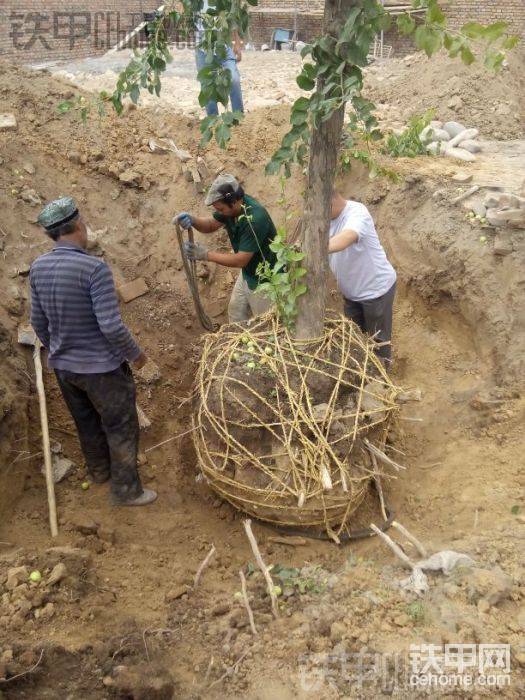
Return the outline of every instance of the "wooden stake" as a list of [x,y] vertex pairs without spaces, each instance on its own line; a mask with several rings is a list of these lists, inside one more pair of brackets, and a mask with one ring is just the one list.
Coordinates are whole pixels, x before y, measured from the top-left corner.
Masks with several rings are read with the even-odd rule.
[[271,601],[272,612],[275,618],[279,617],[277,598],[274,589],[274,585],[268,570],[263,560],[255,538],[251,529],[251,520],[248,519],[243,521],[243,525],[258,565],[266,581],[268,591]]
[[248,594],[247,596],[246,580],[244,574],[240,569],[239,574],[241,581],[241,588],[243,599],[243,603],[248,615],[251,631],[254,636],[258,634],[254,622],[253,612],[249,603]]
[[402,525],[398,521],[393,521],[392,526],[400,532],[417,550],[422,557],[425,558],[428,556],[425,548],[419,540],[413,535]]
[[370,527],[387,545],[394,553],[406,566],[414,571],[415,565],[396,543],[385,533],[380,530],[376,525],[372,523]]
[[58,534],[58,530],[54,482],[50,444],[48,421],[46,401],[41,360],[41,350],[42,344],[37,337],[34,346],[33,356],[34,360],[36,377],[36,384],[39,401],[40,416],[42,432],[42,437],[47,495],[51,536],[55,538]]

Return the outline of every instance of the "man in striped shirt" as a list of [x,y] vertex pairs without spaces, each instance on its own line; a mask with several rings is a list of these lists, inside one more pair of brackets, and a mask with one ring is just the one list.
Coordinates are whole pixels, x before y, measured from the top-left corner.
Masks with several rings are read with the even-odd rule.
[[30,274],[31,300],[31,324],[48,353],[48,366],[54,370],[65,401],[75,422],[90,479],[98,484],[111,479],[112,498],[115,505],[145,505],[154,501],[157,495],[154,491],[143,489],[137,469],[139,430],[135,399],[136,390],[129,362],[141,369],[147,359],[122,321],[111,271],[105,262],[86,253],[87,230],[72,197],[64,197],[48,204],[37,219],[55,244],[54,250],[41,256],[32,264]]

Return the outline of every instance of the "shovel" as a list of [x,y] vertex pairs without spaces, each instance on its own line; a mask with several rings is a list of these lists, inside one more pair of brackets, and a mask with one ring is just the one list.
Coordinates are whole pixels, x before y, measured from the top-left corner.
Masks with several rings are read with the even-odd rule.
[[37,393],[38,391],[43,448],[45,472],[51,536],[56,537],[58,533],[56,505],[53,473],[46,402],[41,361],[41,351],[42,345],[31,326],[25,325],[18,328],[18,343],[22,345],[33,347],[33,357],[35,366]]

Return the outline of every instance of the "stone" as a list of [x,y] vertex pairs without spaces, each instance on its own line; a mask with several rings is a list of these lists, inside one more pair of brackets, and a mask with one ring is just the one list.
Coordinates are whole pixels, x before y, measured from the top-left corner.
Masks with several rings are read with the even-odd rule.
[[11,113],[2,113],[0,116],[0,131],[14,130],[17,129],[17,121],[15,115]]
[[438,155],[442,155],[446,152],[445,151],[442,144],[445,142],[441,142],[433,141],[426,146],[426,150],[433,155],[438,156]]
[[483,599],[491,606],[495,606],[504,600],[510,597],[512,590],[512,579],[499,568],[492,569],[472,568],[467,575],[467,595],[470,602],[476,604]]
[[444,154],[447,157],[453,158],[467,162],[472,162],[476,160],[475,155],[461,148],[454,147],[450,148],[447,148]]
[[24,201],[32,205],[33,206],[40,205],[42,202],[41,198],[35,190],[30,188],[24,188],[20,193],[20,198]]
[[397,615],[393,618],[393,620],[394,624],[400,627],[403,627],[409,625],[411,621],[411,618],[405,613],[401,613]]
[[469,173],[461,171],[457,173],[452,177],[452,181],[459,183],[464,184],[468,183],[472,181],[473,177],[472,173]]
[[447,141],[451,138],[449,133],[443,129],[435,128],[430,125],[422,130],[419,135],[421,141],[427,140],[432,142]]
[[461,148],[465,149],[471,153],[477,153],[481,152],[482,148],[479,142],[469,139],[468,139],[461,142]]
[[219,603],[219,604],[213,607],[210,612],[212,616],[217,617],[222,616],[230,612],[231,608],[230,604],[228,603]]
[[152,384],[156,382],[161,379],[161,374],[158,365],[152,360],[148,359],[145,365],[139,370],[136,373],[142,380],[148,384]]
[[72,527],[77,531],[87,536],[88,535],[96,534],[98,530],[98,524],[92,519],[88,516],[81,513],[77,514],[71,522]]
[[[52,463],[53,479],[54,483],[58,483],[65,479],[73,470],[76,466],[74,462],[68,458],[62,456],[58,454],[52,454]],[[41,474],[45,474],[45,465],[41,465]]]
[[449,102],[447,106],[450,109],[457,111],[463,106],[463,101],[459,95],[455,95]]
[[59,562],[53,569],[50,574],[46,582],[48,586],[56,585],[57,584],[64,579],[67,574],[67,568],[63,562]]
[[478,136],[479,132],[477,129],[470,128],[472,129],[465,129],[451,138],[448,144],[451,147],[456,147],[461,143],[466,140],[473,140]]
[[97,534],[100,540],[110,544],[114,545],[116,541],[116,534],[115,530],[106,526],[101,525],[98,529]]
[[465,130],[465,126],[455,121],[450,121],[443,124],[442,128],[449,133],[452,138]]
[[30,162],[25,162],[22,167],[29,175],[34,175],[36,172],[35,166]]
[[476,216],[485,217],[486,215],[486,208],[482,202],[475,202],[468,207]]
[[144,278],[139,278],[118,287],[118,290],[120,297],[124,303],[128,303],[133,300],[147,293],[149,289]]
[[124,184],[130,186],[138,186],[141,179],[141,175],[137,172],[131,169],[127,169],[119,174],[119,180]]
[[509,234],[504,232],[498,232],[495,237],[494,241],[493,254],[499,256],[507,256],[513,252],[513,246],[511,238]]
[[87,551],[78,547],[64,546],[58,546],[46,549],[46,554],[49,565],[53,565],[62,561],[66,563],[68,571],[72,575],[79,575],[84,573],[91,563],[91,554]]
[[180,585],[168,591],[165,596],[165,601],[169,603],[176,600],[184,595],[188,592],[188,587],[185,585]]
[[27,566],[20,566],[11,568],[7,572],[7,577],[6,588],[11,591],[15,589],[20,583],[28,581],[29,573]]
[[486,217],[488,222],[493,226],[498,227],[507,225],[519,228],[525,228],[525,209],[488,209]]

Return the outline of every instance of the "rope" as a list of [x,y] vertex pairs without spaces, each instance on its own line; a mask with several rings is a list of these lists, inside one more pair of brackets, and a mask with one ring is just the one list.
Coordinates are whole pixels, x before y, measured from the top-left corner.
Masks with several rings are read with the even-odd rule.
[[[177,237],[184,269],[189,288],[192,296],[198,318],[203,328],[208,331],[215,332],[216,326],[206,313],[201,303],[198,285],[198,280],[196,272],[196,261],[189,261],[185,254],[183,246],[183,236],[182,229],[178,221],[175,225],[176,227]],[[188,237],[190,242],[194,243],[193,229],[191,226],[188,230]]]
[[[399,391],[392,383],[374,351],[374,342],[361,333],[353,322],[335,314],[327,319],[323,336],[307,344],[297,342],[273,314],[269,313],[241,330],[238,325],[223,326],[218,333],[206,337],[197,378],[198,409],[194,421],[194,441],[201,469],[209,485],[223,498],[252,517],[281,526],[323,529],[330,539],[337,541],[373,535],[367,530],[352,532],[347,525],[365,498],[370,482],[377,478],[396,479],[395,473],[384,473],[389,466],[382,462],[380,473],[372,461],[363,439],[383,450],[392,417],[400,410],[395,399]],[[323,415],[319,415],[319,404],[325,404]],[[387,515],[384,526],[389,527],[391,518]]]

